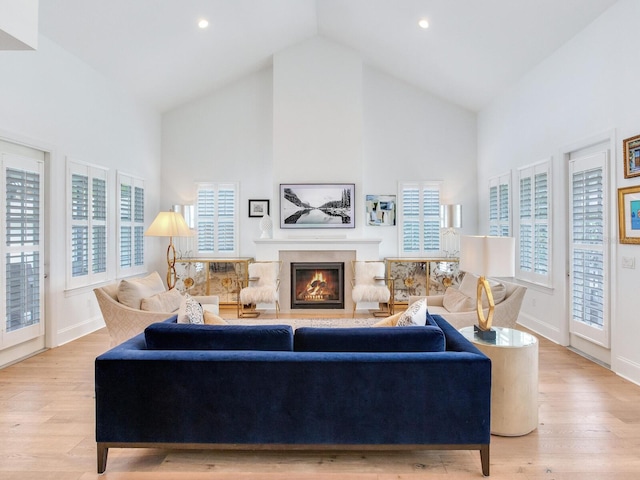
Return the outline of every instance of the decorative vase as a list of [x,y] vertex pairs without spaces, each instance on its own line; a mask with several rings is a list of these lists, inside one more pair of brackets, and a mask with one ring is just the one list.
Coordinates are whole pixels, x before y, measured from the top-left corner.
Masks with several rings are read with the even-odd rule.
[[265,214],[260,221],[259,226],[261,230],[261,238],[269,239],[272,238],[273,230],[273,223],[269,215]]

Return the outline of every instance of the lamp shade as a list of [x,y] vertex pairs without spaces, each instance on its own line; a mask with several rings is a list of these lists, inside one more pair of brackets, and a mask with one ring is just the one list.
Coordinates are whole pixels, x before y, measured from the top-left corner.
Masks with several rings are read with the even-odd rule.
[[473,273],[480,276],[489,277],[513,277],[515,274],[515,239],[511,237],[483,236],[462,236],[460,247],[460,259],[459,266],[460,270]]
[[440,228],[461,228],[462,225],[461,220],[461,205],[457,204],[448,204],[444,205],[440,205]]
[[163,211],[158,214],[145,233],[146,236],[175,237],[185,237],[190,236],[193,234],[186,223],[183,216],[180,213],[172,211]]

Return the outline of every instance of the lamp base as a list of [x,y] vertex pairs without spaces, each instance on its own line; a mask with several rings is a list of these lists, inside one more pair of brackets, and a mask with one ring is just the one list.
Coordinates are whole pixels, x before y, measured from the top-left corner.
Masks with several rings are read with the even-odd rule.
[[474,325],[474,335],[484,341],[495,341],[496,337],[496,331],[492,329],[486,330],[482,330],[478,325]]

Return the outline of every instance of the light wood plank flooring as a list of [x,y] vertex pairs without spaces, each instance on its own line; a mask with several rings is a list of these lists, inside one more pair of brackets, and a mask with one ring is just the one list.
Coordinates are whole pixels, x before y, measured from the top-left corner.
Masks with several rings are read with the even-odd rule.
[[[94,433],[93,359],[108,349],[109,341],[106,331],[101,330],[71,343],[43,353],[0,371],[0,478],[4,480],[92,480],[100,478],[108,480],[245,480],[254,479],[277,480],[398,480],[443,479],[456,480],[482,478],[478,452],[455,451],[381,452],[269,452],[166,451],[153,449],[111,449],[107,470],[103,476],[97,475]],[[606,369],[562,347],[540,339],[540,423],[538,429],[526,436],[511,438],[493,436],[491,446],[491,478],[502,480],[635,480],[640,478],[640,387],[616,376]]]

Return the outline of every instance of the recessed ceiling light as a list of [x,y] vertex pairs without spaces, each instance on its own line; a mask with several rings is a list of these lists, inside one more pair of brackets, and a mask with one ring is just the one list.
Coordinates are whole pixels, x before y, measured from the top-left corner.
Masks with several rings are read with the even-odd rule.
[[421,28],[426,29],[429,27],[429,23],[427,19],[425,17],[418,22],[418,24]]
[[208,28],[209,24],[208,20],[204,19],[200,19],[198,22],[198,27],[202,29]]

